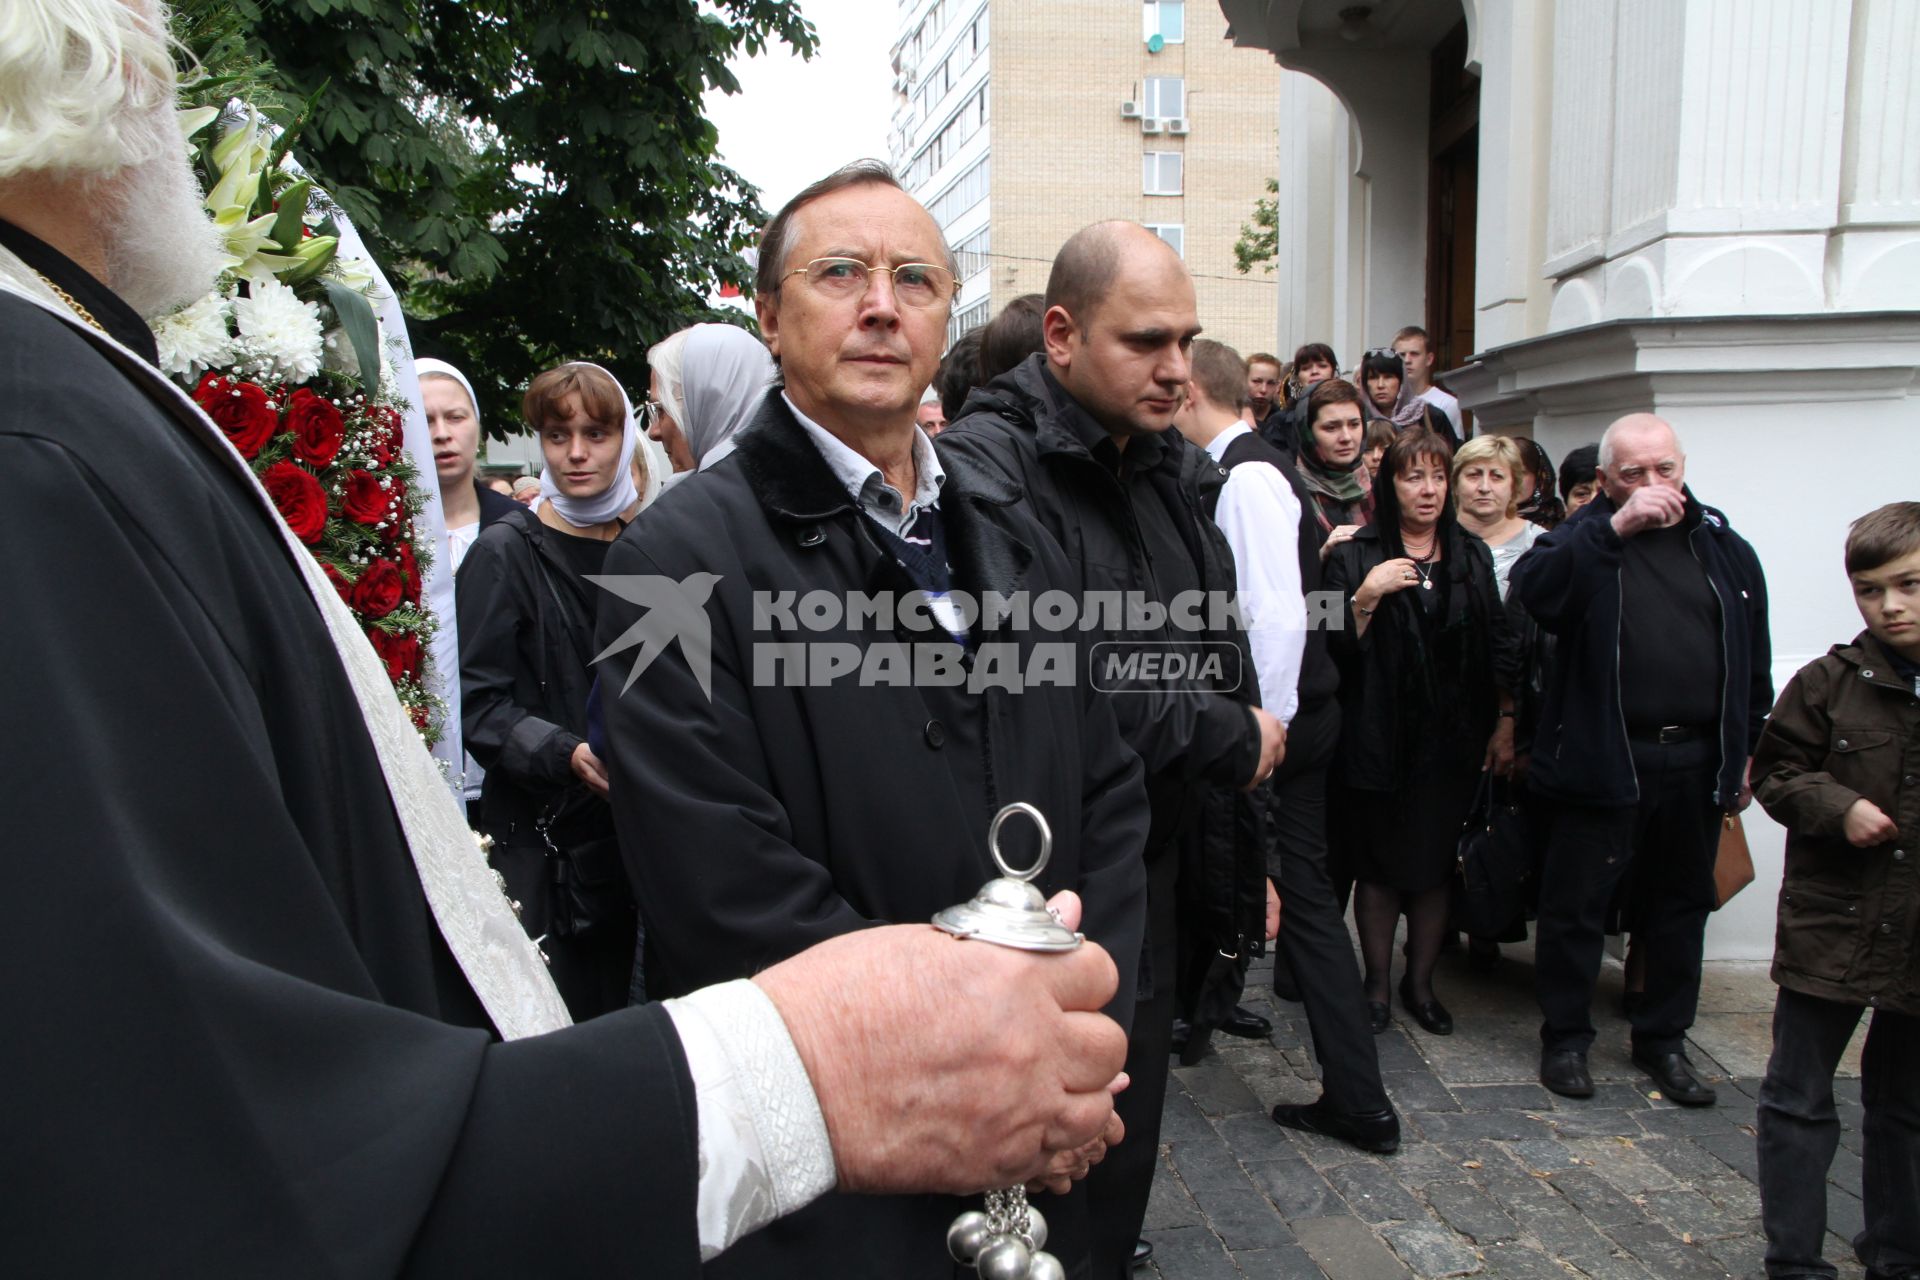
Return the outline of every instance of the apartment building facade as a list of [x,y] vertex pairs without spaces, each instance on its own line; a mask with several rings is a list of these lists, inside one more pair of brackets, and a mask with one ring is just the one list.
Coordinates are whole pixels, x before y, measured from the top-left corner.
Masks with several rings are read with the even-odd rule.
[[1249,353],[1274,345],[1279,297],[1272,274],[1236,272],[1233,247],[1274,171],[1279,139],[1280,80],[1270,57],[1232,45],[1220,6],[1200,0],[901,0],[893,58],[895,102],[889,158],[909,190],[934,214],[959,258],[961,282],[950,326],[950,340],[983,323],[1012,297],[1043,291],[1053,255],[1072,232],[1099,219],[1126,218],[1148,225],[1180,252],[1193,273],[1201,321],[1208,333]]

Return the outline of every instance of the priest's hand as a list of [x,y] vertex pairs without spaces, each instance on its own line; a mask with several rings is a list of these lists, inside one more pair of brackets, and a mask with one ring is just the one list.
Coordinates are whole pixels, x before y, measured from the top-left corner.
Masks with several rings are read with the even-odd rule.
[[[958,939],[923,924],[872,928],[830,939],[755,977],[781,1014],[816,1091],[834,1153],[841,1191],[962,1194],[1032,1182],[1061,1185],[1082,1173],[1119,1135],[1111,1094],[1120,1086],[1127,1036],[1099,1011],[1117,991],[1118,971],[1104,950],[1090,941],[1070,954],[1037,954]],[[1081,909],[1076,895],[1063,892],[1052,901],[1068,928],[1077,927]]]

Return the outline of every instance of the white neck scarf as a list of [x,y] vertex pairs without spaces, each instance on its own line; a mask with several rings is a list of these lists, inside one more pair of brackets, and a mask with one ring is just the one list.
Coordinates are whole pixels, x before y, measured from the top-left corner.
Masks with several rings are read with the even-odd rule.
[[[632,462],[640,435],[630,399],[618,380],[600,366],[585,362],[572,362],[569,367],[594,369],[611,380],[621,396],[624,418],[621,450],[613,484],[600,494],[582,498],[564,495],[555,483],[551,466],[545,467],[541,475],[541,502],[550,502],[561,517],[576,528],[588,528],[614,520],[634,505],[640,496],[632,477]],[[657,469],[649,464],[648,489],[655,490]]]
[[322,573],[319,564],[292,533],[248,465],[224,435],[181,389],[117,341],[83,324],[78,317],[28,284],[32,274],[10,254],[0,249],[0,288],[29,299],[86,337],[181,425],[189,429],[245,484],[273,524],[323,618],[367,726],[428,903],[443,938],[502,1038],[515,1039],[568,1026],[571,1020],[542,959],[518,921],[432,757],[400,706],[382,664],[355,618]]

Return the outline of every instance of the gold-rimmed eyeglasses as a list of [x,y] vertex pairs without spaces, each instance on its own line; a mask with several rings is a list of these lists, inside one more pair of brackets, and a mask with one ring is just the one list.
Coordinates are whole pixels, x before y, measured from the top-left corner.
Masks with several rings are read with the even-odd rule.
[[878,272],[891,273],[894,296],[903,304],[918,307],[931,306],[951,296],[954,285],[953,273],[943,266],[925,263],[906,263],[893,267],[875,266],[847,257],[822,257],[788,272],[787,276],[804,275],[809,285],[827,296],[838,298],[863,297],[869,288],[872,274]]

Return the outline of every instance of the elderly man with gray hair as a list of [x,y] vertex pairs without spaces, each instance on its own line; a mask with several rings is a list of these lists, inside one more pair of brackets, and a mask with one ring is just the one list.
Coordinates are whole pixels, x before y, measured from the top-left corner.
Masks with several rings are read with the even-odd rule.
[[1595,1036],[1590,1010],[1601,954],[1603,922],[1614,888],[1632,865],[1630,914],[1637,944],[1648,952],[1646,993],[1631,1013],[1633,1059],[1676,1104],[1710,1106],[1716,1094],[1694,1074],[1683,1045],[1697,1008],[1705,920],[1716,905],[1714,863],[1722,817],[1745,809],[1751,798],[1745,772],[1772,700],[1765,581],[1756,554],[1719,511],[1700,503],[1685,484],[1686,458],[1672,426],[1644,412],[1618,419],[1600,444],[1598,479],[1604,492],[1539,541],[1513,568],[1510,593],[1559,644],[1532,758],[1529,787],[1553,806],[1553,823],[1539,894],[1536,983],[1543,1016],[1541,1083],[1565,1097],[1593,1095],[1586,1054]]

